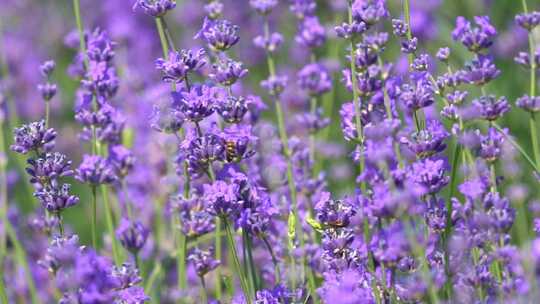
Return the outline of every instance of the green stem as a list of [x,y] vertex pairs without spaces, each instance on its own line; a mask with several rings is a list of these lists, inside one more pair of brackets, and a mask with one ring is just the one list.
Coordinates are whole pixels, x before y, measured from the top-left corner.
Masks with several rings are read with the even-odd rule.
[[281,274],[279,264],[271,245],[270,244],[267,239],[266,236],[262,235],[261,238],[266,247],[268,251],[271,256],[273,265],[274,265],[274,275],[276,283],[276,286],[281,280]]
[[168,59],[169,53],[169,48],[166,36],[164,30],[163,23],[162,19],[158,17],[159,18],[155,18],[155,20],[159,36],[162,49],[163,55],[165,59]]
[[[451,169],[450,181],[448,199],[447,197],[446,204],[447,213],[446,216],[446,223],[443,238],[444,243],[446,247],[449,239],[452,233],[452,213],[453,211],[452,200],[451,200],[454,195],[455,190],[456,186],[457,175],[461,153],[461,148],[460,144],[456,140],[454,147]],[[447,247],[445,251],[444,257],[445,261],[445,271],[447,278],[451,278],[449,251]],[[445,288],[448,298],[450,299],[452,295],[453,291],[453,286],[450,279],[445,283]]]
[[[284,116],[280,99],[276,96],[274,104],[275,104],[275,111],[278,124],[278,130],[284,155],[287,162],[287,168],[286,170],[288,186],[290,194],[292,211],[295,217],[296,236],[300,243],[300,247],[303,249],[305,240],[304,242],[303,230],[300,222],[297,203],[297,195],[296,184],[294,179],[293,168],[291,158],[291,153],[289,149],[289,144],[288,137],[285,125]],[[275,64],[271,53],[267,52],[266,56],[267,60],[267,65],[270,77],[275,77],[276,73]],[[270,31],[268,18],[265,18],[264,23],[264,34],[267,39],[270,37]],[[306,259],[302,258],[303,262]]]
[[39,299],[30,267],[29,268],[28,258],[21,243],[20,243],[18,239],[15,231],[9,221],[4,222],[4,229],[6,229],[7,234],[12,243],[14,247],[17,260],[19,264],[23,267],[25,276],[29,291],[32,303],[35,304],[42,303]]
[[92,204],[91,209],[92,207],[91,224],[92,243],[93,249],[97,251],[99,249],[97,245],[97,199],[96,186],[92,184],[91,188],[92,196]]
[[530,128],[531,140],[533,148],[534,157],[536,162],[536,166],[540,168],[540,147],[538,139],[537,126],[536,117],[536,113],[532,112],[530,115],[529,122]]
[[75,18],[79,36],[79,49],[83,57],[83,61],[85,68],[88,68],[88,59],[86,55],[86,43],[84,35],[84,30],[80,12],[80,0],[73,0],[73,6]]
[[494,127],[502,134],[503,134],[508,141],[515,147],[529,164],[536,172],[536,173],[540,173],[540,170],[532,159],[518,143],[502,129],[499,125],[494,122],[492,124],[493,128]]
[[47,129],[49,125],[50,109],[50,103],[47,99],[45,102],[45,126]]
[[[6,172],[7,164],[5,145],[4,138],[4,129],[3,118],[0,118],[0,222],[4,225],[8,221],[7,212],[8,207],[7,186],[7,176]],[[7,293],[6,292],[4,278],[4,264],[7,251],[7,240],[6,229],[1,229],[3,230],[0,236],[0,300],[4,303],[8,303]]]
[[239,277],[241,287],[246,298],[247,304],[251,304],[252,294],[249,289],[245,274],[243,273],[239,259],[232,230],[232,229],[227,218],[222,218],[226,233],[228,244],[229,249],[232,257],[235,270]]
[[108,232],[111,238],[111,242],[114,261],[116,265],[121,265],[121,259],[117,241],[115,233],[114,225],[114,221],[112,209],[110,205],[108,194],[108,190],[106,185],[101,185],[100,188],[103,201],[104,205],[106,221]]
[[[215,259],[221,261],[222,259],[222,246],[221,241],[222,243],[221,228],[221,220],[218,216],[216,219],[216,225],[214,238],[215,248]],[[217,299],[221,299],[222,295],[222,288],[221,267],[216,268],[216,288],[215,292],[216,296]]]
[[5,284],[4,279],[4,268],[3,263],[4,262],[0,261],[0,299],[1,303],[8,303],[8,296],[7,296]]
[[202,303],[208,303],[208,298],[206,292],[206,286],[204,278],[204,276],[199,276],[201,284],[201,288],[200,292],[202,301]]
[[[351,82],[353,94],[353,103],[355,119],[355,124],[357,135],[357,142],[361,149],[362,148],[364,139],[363,136],[363,128],[361,118],[361,105],[359,99],[359,91],[357,86],[358,79],[357,81],[356,58],[356,45],[355,40],[353,35],[350,40],[350,62]],[[361,174],[364,170],[365,162],[364,158],[363,153],[359,153],[360,157],[359,164],[359,173]],[[349,23],[353,23],[352,8],[352,1],[349,1],[348,10],[348,19]],[[362,191],[364,194],[367,189],[365,181],[360,184]]]
[[[187,242],[187,238],[181,231],[177,231],[178,235],[177,242],[178,242],[177,249],[177,260],[178,286],[179,290],[186,290],[187,286],[186,267]],[[177,222],[178,226],[180,226],[180,221],[178,217]],[[176,227],[178,228],[174,230],[180,229],[180,227]]]

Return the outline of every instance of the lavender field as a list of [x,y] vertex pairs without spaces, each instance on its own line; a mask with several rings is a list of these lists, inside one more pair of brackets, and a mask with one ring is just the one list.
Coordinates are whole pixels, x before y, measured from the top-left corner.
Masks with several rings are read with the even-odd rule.
[[121,304],[158,303],[267,304],[540,303],[540,55],[540,0],[37,0],[0,0],[0,303]]

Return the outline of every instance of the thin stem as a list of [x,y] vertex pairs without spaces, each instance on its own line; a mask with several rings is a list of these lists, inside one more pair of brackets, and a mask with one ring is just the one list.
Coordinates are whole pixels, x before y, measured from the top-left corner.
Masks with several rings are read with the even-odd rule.
[[[221,219],[218,217],[217,219],[216,217],[214,241],[215,247],[215,259],[221,261],[222,259],[222,244]],[[221,299],[222,295],[222,290],[221,271],[221,267],[216,268],[216,288],[215,292],[216,296],[217,299]]]
[[80,12],[80,1],[78,0],[73,0],[73,6],[75,18],[79,36],[79,50],[81,53],[83,57],[83,62],[86,69],[88,66],[88,59],[86,55],[86,43],[84,35],[84,30]]
[[98,251],[97,240],[97,199],[96,186],[92,185],[91,187],[92,197],[92,204],[91,208],[92,208],[91,222],[91,226],[92,244],[94,249]]
[[4,224],[4,229],[6,229],[7,234],[13,245],[18,262],[24,270],[25,279],[28,286],[32,304],[36,304],[41,303],[40,299],[39,299],[34,281],[30,267],[28,262],[28,258],[21,243],[20,243],[18,239],[15,231],[9,221],[5,221]]
[[[304,242],[303,230],[300,222],[297,203],[297,193],[296,184],[294,178],[292,163],[291,158],[291,153],[289,149],[289,142],[285,124],[283,111],[280,99],[276,96],[274,104],[275,104],[275,111],[278,124],[278,130],[284,155],[287,162],[287,168],[286,170],[288,186],[290,194],[292,211],[293,211],[295,218],[296,236],[300,243],[300,247],[303,248]],[[267,65],[270,77],[275,77],[276,75],[275,64],[271,53],[267,52],[266,56],[267,60]],[[268,18],[265,18],[264,23],[264,35],[268,40],[270,36],[270,31]]]
[[201,284],[201,288],[200,292],[202,301],[204,301],[201,303],[208,303],[208,299],[206,291],[206,285],[205,281],[204,276],[199,276]]
[[106,185],[101,185],[100,188],[103,201],[104,205],[106,221],[108,232],[111,238],[111,242],[113,254],[113,258],[116,265],[120,265],[122,261],[121,260],[120,254],[114,228],[114,224],[113,213],[112,209],[110,205],[108,194],[108,190]]
[[493,128],[494,127],[502,134],[503,134],[510,143],[516,148],[529,164],[536,172],[536,173],[540,173],[539,167],[538,167],[532,159],[518,143],[502,129],[499,125],[494,122],[492,124]]
[[273,265],[274,265],[274,278],[275,276],[276,286],[281,280],[281,274],[279,264],[271,245],[270,244],[267,239],[266,236],[262,235],[261,238],[266,247],[268,251],[271,256]]
[[232,257],[235,270],[239,277],[241,287],[246,298],[247,304],[251,304],[252,295],[249,289],[247,281],[243,272],[241,266],[236,248],[235,242],[233,234],[231,227],[227,218],[223,218],[223,222],[225,227],[228,244],[229,249]]
[[[187,243],[187,239],[185,235],[181,231],[177,231],[178,235],[177,240],[177,264],[178,286],[179,290],[186,290],[187,286],[186,265]],[[179,227],[176,230],[180,229],[181,222],[180,222],[179,215],[176,220]]]
[[49,127],[50,115],[50,103],[47,99],[45,102],[45,127],[47,128]]
[[[460,144],[456,141],[454,147],[451,169],[450,181],[448,199],[447,197],[446,204],[447,213],[446,216],[446,223],[443,238],[443,240],[446,247],[450,237],[452,233],[452,215],[453,209],[452,200],[451,200],[454,194],[457,177],[457,173],[461,154],[461,148]],[[444,256],[445,260],[445,272],[447,277],[450,278],[451,276],[449,261],[450,260],[448,247],[446,248]],[[451,298],[453,291],[453,287],[449,278],[445,284],[445,288],[448,298]]]
[[146,292],[150,292],[150,291],[153,287],[154,283],[160,274],[161,272],[161,263],[157,262],[154,267],[151,273],[149,278],[146,283],[144,289]]
[[[8,206],[7,187],[7,175],[6,173],[7,163],[5,146],[4,137],[4,122],[2,118],[0,118],[0,222],[5,224],[8,220],[7,213]],[[0,300],[4,303],[8,303],[7,293],[6,292],[4,278],[4,259],[6,255],[7,251],[7,240],[6,229],[2,229],[0,236]]]
[[[359,91],[357,86],[358,79],[357,81],[356,58],[356,44],[353,36],[350,40],[350,64],[351,80],[353,95],[353,103],[355,119],[355,124],[357,135],[357,141],[361,150],[363,145],[363,128],[361,118],[361,105],[359,99]],[[360,150],[359,157],[360,155],[359,164],[359,172],[361,175],[364,170],[365,162],[364,157]],[[352,1],[349,1],[348,10],[348,19],[349,23],[353,23],[352,8]],[[362,181],[361,186],[362,192],[365,193],[366,191],[366,183]]]
[[62,220],[63,220],[60,212],[56,212],[58,213],[55,213],[56,218],[57,217],[59,229],[60,236],[63,237],[64,235],[64,231],[63,224]]
[[159,36],[162,49],[163,55],[165,59],[168,59],[169,53],[169,47],[166,36],[164,30],[162,19],[158,17],[159,18],[155,18],[155,20]]
[[540,147],[538,139],[537,124],[536,117],[536,113],[532,112],[529,119],[529,123],[531,138],[533,149],[534,158],[536,162],[536,166],[540,168]]
[[4,262],[0,261],[0,302],[3,303],[8,303],[8,296],[7,296],[5,284],[4,279],[4,273],[5,275],[3,263]]

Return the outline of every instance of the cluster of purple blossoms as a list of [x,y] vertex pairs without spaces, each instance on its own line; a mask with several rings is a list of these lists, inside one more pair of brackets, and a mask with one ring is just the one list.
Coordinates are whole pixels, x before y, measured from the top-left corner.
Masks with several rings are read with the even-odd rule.
[[[529,34],[529,51],[513,53],[515,63],[529,71],[530,87],[527,93],[502,95],[497,81],[505,80],[498,49],[498,31],[488,16],[457,17],[449,39],[456,44],[434,48],[424,43],[435,38],[435,11],[442,1],[403,1],[403,12],[386,0],[342,0],[325,3],[312,0],[251,0],[242,4],[231,1],[132,0],[134,9],[149,16],[136,15],[114,1],[97,0],[101,13],[83,10],[91,22],[108,30],[84,31],[78,1],[73,1],[78,30],[66,37],[66,45],[79,49],[69,69],[81,84],[75,93],[75,121],[81,125],[80,145],[65,145],[60,120],[50,118],[50,103],[65,83],[52,60],[40,65],[40,79],[29,78],[45,105],[45,119],[16,127],[9,148],[28,159],[25,166],[0,149],[0,302],[119,303],[310,304],[455,303],[534,302],[538,295],[540,275],[540,204],[534,200],[540,169],[540,152],[536,121],[540,106],[537,86],[540,52],[534,42],[540,22],[540,12],[529,10],[523,0],[523,13],[515,16],[516,42]],[[17,110],[4,101],[4,88],[18,87],[3,80],[25,69],[9,46],[0,68],[0,124],[17,122]],[[27,201],[42,207],[29,217],[9,203],[25,193],[13,194],[19,171],[26,173],[32,192]],[[529,121],[531,148],[519,145],[523,138],[504,126],[514,116],[510,95]],[[85,192],[90,193],[88,219],[91,233],[74,234],[82,225],[69,225],[78,216],[64,210],[86,201]],[[5,40],[17,50],[16,31],[9,30]],[[80,163],[76,169],[64,151],[69,150]],[[68,182],[71,178],[91,188],[89,192]],[[346,20],[330,33],[330,20]],[[147,54],[158,54],[158,42],[163,57],[153,61]],[[180,19],[184,36],[175,36]],[[15,10],[7,3],[7,21]],[[269,122],[267,114],[276,114],[275,124]],[[388,61],[394,50],[400,58]],[[334,138],[341,131],[345,141]]]

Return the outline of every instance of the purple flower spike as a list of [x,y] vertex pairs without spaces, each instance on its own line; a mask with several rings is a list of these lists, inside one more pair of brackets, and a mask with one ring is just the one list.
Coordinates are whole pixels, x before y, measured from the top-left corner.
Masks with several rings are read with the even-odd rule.
[[156,60],[156,68],[161,71],[163,81],[167,82],[180,83],[187,77],[190,72],[194,72],[203,67],[206,63],[205,53],[204,49],[199,49],[195,54],[190,50],[182,50],[178,52],[171,51],[167,59],[160,58]]
[[56,65],[54,61],[52,60],[47,60],[49,61],[45,61],[39,68],[41,73],[43,77],[49,77],[55,69]]
[[271,12],[273,8],[277,6],[278,2],[277,0],[250,0],[249,3],[252,8],[258,13],[262,15],[266,15]]
[[300,26],[298,33],[295,38],[295,39],[299,44],[309,48],[314,48],[319,47],[325,43],[326,39],[325,28],[321,25],[318,18],[313,16],[304,18]]
[[57,88],[56,84],[46,83],[44,84],[39,84],[37,88],[41,95],[43,99],[43,100],[48,101],[52,99],[56,94],[57,92]]
[[486,120],[492,121],[496,120],[501,117],[510,110],[510,106],[507,100],[504,96],[498,99],[492,95],[482,96],[480,98],[473,100],[473,105],[477,108],[480,113],[480,117]]
[[205,200],[208,204],[208,212],[214,216],[229,217],[235,217],[240,211],[243,205],[243,201],[238,199],[236,190],[234,186],[223,181],[219,180],[210,185],[206,184],[204,186]]
[[140,8],[148,15],[154,17],[159,17],[163,16],[170,10],[174,9],[176,6],[176,0],[138,0],[134,5],[133,9]]
[[132,221],[122,217],[118,229],[116,230],[116,234],[122,246],[131,252],[136,253],[144,246],[148,237],[149,233],[148,229],[143,226],[143,224],[138,221]]
[[494,128],[489,128],[489,129],[486,135],[482,135],[479,130],[477,133],[480,138],[480,153],[479,151],[480,156],[488,162],[495,162],[499,158],[502,151],[502,146],[504,142],[504,135]]
[[212,87],[205,85],[195,85],[188,91],[174,92],[172,93],[173,103],[173,107],[183,113],[185,118],[193,122],[198,122],[214,113],[215,110],[220,101],[224,99],[225,93],[223,89],[216,87]]
[[74,172],[70,167],[72,163],[64,154],[54,152],[56,153],[47,153],[41,158],[28,160],[29,167],[25,168],[30,177],[30,182],[36,186],[43,185],[49,183],[56,185],[58,177],[71,176]]
[[302,19],[306,17],[307,16],[312,16],[315,12],[317,6],[315,0],[292,0],[291,2],[290,9],[296,16],[298,19]]
[[192,262],[199,277],[204,277],[208,273],[215,269],[220,265],[220,261],[213,258],[214,256],[213,250],[204,251],[196,248],[188,255],[188,261]]
[[298,74],[298,81],[299,85],[302,89],[307,91],[311,96],[319,96],[327,92],[331,89],[332,85],[332,81],[329,74],[327,70],[324,66],[319,64],[313,63],[314,64],[309,64],[302,68]]
[[531,31],[539,25],[540,25],[540,12],[538,11],[534,11],[532,12],[527,14],[523,13],[524,14],[518,14],[515,18],[515,22],[520,26],[528,31]]
[[450,135],[445,129],[443,125],[439,121],[435,120],[429,120],[427,123],[427,128],[416,132],[412,134],[409,138],[403,137],[400,141],[404,144],[416,154],[420,158],[425,158],[441,152],[447,147],[444,142]]
[[413,163],[409,170],[409,178],[415,183],[421,187],[420,191],[424,191],[431,194],[439,192],[441,189],[447,185],[449,181],[449,177],[445,175],[446,170],[446,166],[443,160],[434,160],[427,158]]
[[539,112],[540,110],[540,96],[531,97],[527,95],[525,95],[521,97],[516,101],[516,105],[524,110],[532,113]]
[[99,156],[95,155],[85,155],[83,156],[83,160],[76,172],[75,178],[81,182],[90,184],[94,186],[102,184],[109,184],[117,180],[117,177],[115,173],[114,168],[109,161]]
[[248,70],[244,68],[242,63],[226,58],[213,66],[214,72],[208,76],[215,81],[216,81],[224,86],[231,86],[237,82],[240,79],[247,75]]
[[448,61],[450,54],[450,48],[446,47],[443,47],[438,50],[436,54],[437,59],[443,62],[444,62]]
[[478,53],[483,50],[489,48],[493,43],[493,41],[497,33],[496,29],[491,24],[488,16],[476,16],[474,19],[476,26],[472,26],[470,22],[460,15],[456,20],[456,26],[452,33],[453,40],[459,41],[472,52]]
[[47,187],[40,190],[33,195],[36,196],[41,205],[51,213],[58,213],[65,209],[76,205],[79,201],[79,197],[69,194],[71,185],[65,184],[60,187],[55,187],[51,188]]
[[108,159],[113,166],[116,170],[117,175],[122,178],[126,176],[130,172],[133,167],[135,162],[135,158],[132,152],[128,149],[121,145],[115,145],[109,149],[109,157]]
[[463,75],[463,80],[470,84],[479,85],[483,85],[498,77],[501,72],[497,68],[493,62],[492,58],[488,56],[478,56],[478,58],[474,60],[469,64],[467,65]]
[[238,42],[240,38],[238,34],[239,26],[234,25],[230,22],[226,20],[213,20],[206,18],[203,25],[202,29],[198,32],[195,38],[201,38],[205,40],[213,49],[220,51],[225,51],[229,49],[233,46]]
[[351,217],[355,215],[356,213],[354,206],[350,204],[347,200],[332,200],[329,192],[323,192],[318,202],[315,207],[315,211],[317,212],[317,220],[323,225],[335,228],[339,228],[346,227],[349,225]]
[[271,34],[270,33],[269,37],[261,36],[261,35],[254,38],[253,42],[255,46],[264,50],[271,53],[275,52],[282,44],[283,42],[283,36],[279,33],[275,32]]
[[287,76],[283,76],[275,75],[277,76],[272,76],[267,79],[262,81],[261,84],[262,87],[267,90],[268,94],[272,96],[278,96],[282,93],[286,86],[288,81],[288,77]]
[[240,123],[245,115],[248,111],[250,103],[251,103],[251,99],[247,99],[243,97],[228,96],[224,101],[220,103],[217,109],[218,112],[225,122],[230,123]]
[[46,129],[44,120],[36,122],[33,122],[22,126],[14,130],[14,144],[9,148],[18,153],[25,154],[29,151],[35,151],[39,154],[51,151],[53,147],[54,149],[57,132],[52,128]]

